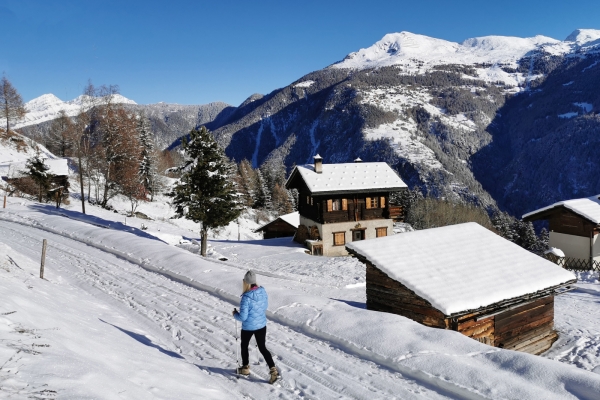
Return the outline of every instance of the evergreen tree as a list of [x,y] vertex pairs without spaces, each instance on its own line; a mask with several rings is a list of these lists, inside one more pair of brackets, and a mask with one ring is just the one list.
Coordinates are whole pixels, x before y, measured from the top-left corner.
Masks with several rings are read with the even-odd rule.
[[39,149],[37,149],[35,154],[27,160],[26,165],[26,170],[22,171],[25,175],[30,177],[35,183],[38,189],[38,201],[42,202],[43,194],[47,191],[50,186],[53,175],[48,173],[49,167],[46,165],[44,160],[41,156]]
[[204,126],[199,129],[191,131],[189,141],[184,140],[182,144],[185,156],[184,163],[178,168],[182,173],[180,180],[169,195],[173,197],[173,203],[178,217],[184,217],[201,224],[201,255],[205,256],[207,248],[207,233],[208,229],[224,226],[238,217],[242,210],[242,203],[233,179],[234,170],[221,149]]
[[509,215],[500,211],[497,211],[492,218],[492,222],[493,226],[496,230],[500,236],[512,242],[517,243],[519,238],[519,233],[515,230],[517,221]]
[[273,208],[271,196],[271,192],[268,187],[267,183],[261,170],[257,168],[256,173],[256,188],[257,186],[254,208],[262,208],[268,210],[272,210]]
[[157,162],[155,155],[153,141],[149,121],[144,114],[140,114],[138,122],[138,132],[141,149],[139,172],[140,181],[145,189],[150,195],[150,201],[152,201],[155,194],[156,187],[157,167]]

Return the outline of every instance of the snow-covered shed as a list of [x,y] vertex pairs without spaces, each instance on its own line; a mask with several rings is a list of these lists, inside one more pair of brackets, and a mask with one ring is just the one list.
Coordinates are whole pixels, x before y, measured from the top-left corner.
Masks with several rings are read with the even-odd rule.
[[254,232],[263,232],[263,239],[267,239],[283,237],[290,237],[294,236],[300,223],[300,217],[298,212],[291,213],[280,216],[274,220],[267,223],[256,229]]
[[567,267],[573,269],[600,269],[600,194],[586,198],[581,198],[561,201],[528,213],[522,216],[523,221],[549,220],[549,245],[564,252],[563,264]]
[[311,253],[332,256],[347,255],[345,243],[385,236],[392,233],[393,223],[401,209],[390,204],[390,195],[407,187],[395,171],[385,162],[363,162],[358,158],[354,163],[324,164],[321,156],[315,155],[313,165],[299,165],[294,168],[286,183],[286,188],[298,190],[298,209],[300,216],[300,224],[294,240],[309,246]]
[[348,244],[345,248],[366,264],[366,285],[367,309],[395,313],[432,327],[454,330],[479,341],[493,346],[539,354],[547,350],[558,337],[553,328],[554,312],[554,296],[577,281],[574,275],[551,262],[528,251],[475,223],[460,224],[399,234],[375,240]]
[[[52,159],[48,158],[44,158],[44,164],[48,166],[47,174],[52,175],[51,184],[52,187],[46,195],[49,199],[54,199],[56,194],[59,193],[63,200],[68,200],[70,183],[68,179],[69,171],[68,160],[65,158]],[[31,188],[27,181],[27,176],[24,172],[27,168],[27,162],[16,162],[0,164],[0,177],[4,180],[12,184],[17,190],[33,195],[37,195],[37,187]]]

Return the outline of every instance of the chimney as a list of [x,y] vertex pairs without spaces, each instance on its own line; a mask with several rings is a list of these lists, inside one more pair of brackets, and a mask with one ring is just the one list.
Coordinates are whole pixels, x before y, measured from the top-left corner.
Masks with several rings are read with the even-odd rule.
[[361,160],[359,156],[358,159],[357,157],[354,161],[354,163],[362,163],[362,158]]
[[316,173],[321,174],[322,172],[322,158],[318,153],[315,157],[314,155],[314,169]]

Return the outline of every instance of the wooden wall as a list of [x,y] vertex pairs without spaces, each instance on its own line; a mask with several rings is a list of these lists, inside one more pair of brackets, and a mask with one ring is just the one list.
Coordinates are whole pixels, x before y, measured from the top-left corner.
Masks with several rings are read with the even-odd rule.
[[538,354],[548,349],[558,337],[553,328],[554,312],[554,296],[548,296],[538,300],[510,310],[495,316],[495,346],[510,349],[527,352],[534,354]]
[[427,301],[418,296],[412,291],[400,283],[390,278],[384,273],[367,262],[366,279],[366,285],[367,309],[370,310],[387,312],[401,315],[428,326],[443,328],[447,327],[444,314],[435,308]]

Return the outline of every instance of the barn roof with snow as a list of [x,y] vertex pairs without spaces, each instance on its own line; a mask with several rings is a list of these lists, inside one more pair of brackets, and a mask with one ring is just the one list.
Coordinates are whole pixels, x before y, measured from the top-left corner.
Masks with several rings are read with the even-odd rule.
[[581,198],[562,201],[557,202],[546,207],[541,208],[523,215],[521,219],[528,220],[538,219],[539,217],[543,217],[550,212],[554,211],[556,209],[563,207],[583,217],[596,224],[600,224],[600,194],[586,198]]
[[284,221],[284,222],[288,224],[292,227],[297,229],[300,224],[300,219],[299,212],[293,212],[288,214],[282,215],[278,217],[274,220],[267,223],[254,230],[256,232],[262,231],[264,228],[278,220]]
[[[69,174],[68,160],[64,158],[57,159],[53,159],[45,158],[44,162],[49,168],[47,172],[48,173],[59,176],[68,176]],[[24,176],[22,171],[26,170],[26,162],[10,163],[3,173],[5,173],[7,177],[12,178],[19,178]]]
[[297,179],[302,179],[310,192],[313,194],[337,194],[380,191],[395,191],[408,187],[391,167],[386,162],[354,162],[356,163],[322,164],[322,172],[316,172],[313,164],[297,166],[295,167],[286,183],[286,188],[295,187]]
[[368,261],[391,278],[401,283],[424,299],[430,302],[432,306],[448,316],[470,310],[475,310],[508,300],[530,295],[553,288],[558,288],[577,280],[573,274],[503,238],[475,223],[467,223],[399,234],[373,240],[353,242],[346,245],[348,251]]

